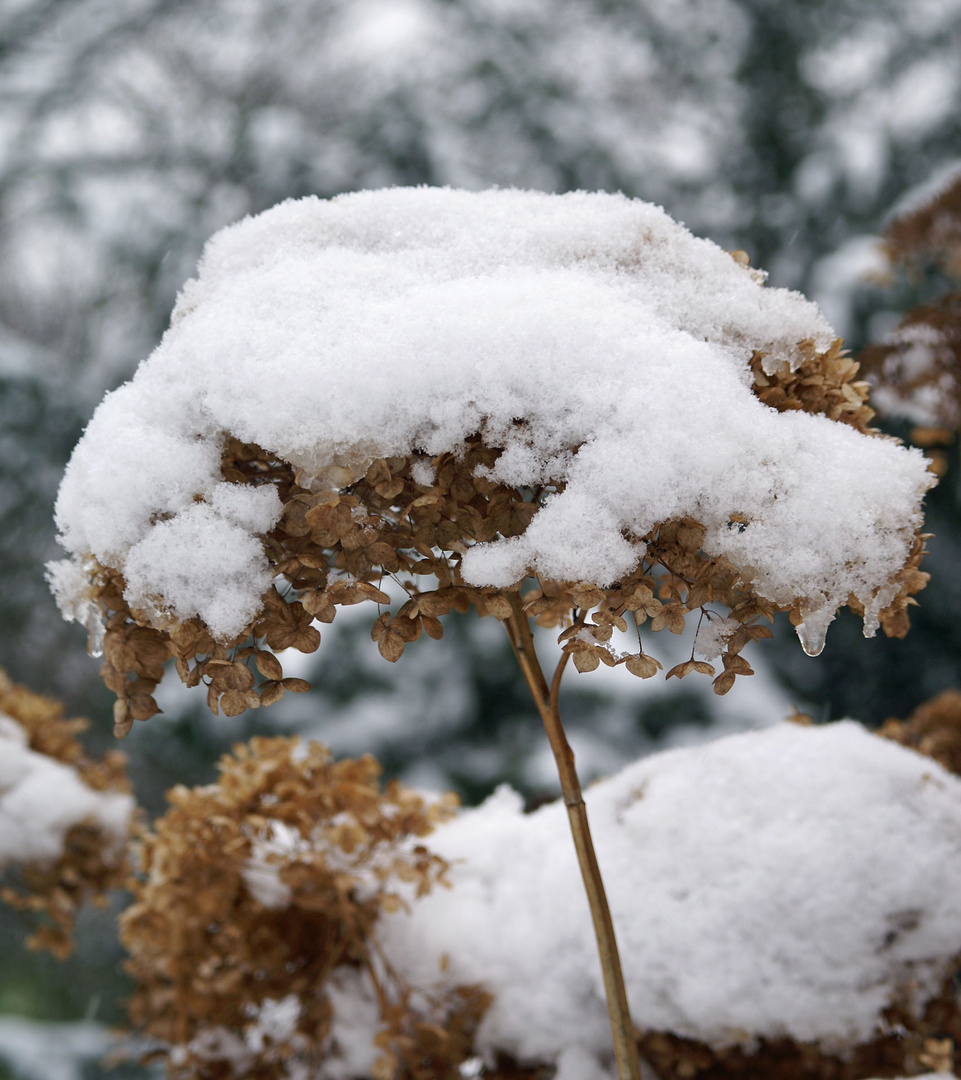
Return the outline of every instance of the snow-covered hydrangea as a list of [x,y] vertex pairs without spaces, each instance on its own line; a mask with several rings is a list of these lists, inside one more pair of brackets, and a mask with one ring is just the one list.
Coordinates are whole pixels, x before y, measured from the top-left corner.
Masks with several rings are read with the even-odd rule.
[[12,864],[50,864],[63,857],[65,836],[72,827],[87,822],[101,831],[115,847],[125,841],[133,806],[132,796],[114,791],[97,791],[87,785],[75,768],[30,748],[28,734],[16,720],[0,712],[0,870]]
[[[932,760],[879,738],[851,721],[820,727],[784,724],[646,758],[586,791],[598,858],[604,869],[634,1022],[644,1031],[670,1032],[719,1048],[787,1037],[835,1053],[881,1036],[886,1005],[903,1002],[917,1016],[955,970],[961,944],[961,781]],[[609,1036],[602,977],[561,802],[524,815],[521,797],[504,787],[484,804],[435,830],[430,847],[451,862],[451,887],[381,920],[377,936],[391,964],[414,986],[436,982],[438,957],[446,957],[445,980],[483,984],[495,998],[476,1037],[481,1054],[502,1050],[522,1058],[552,1060],[558,1049],[578,1044],[603,1058]]]
[[[565,1080],[612,1076],[604,986],[563,802],[526,814],[521,797],[505,786],[477,808],[438,817],[422,848],[385,846],[403,857],[392,867],[378,858],[377,831],[423,820],[417,799],[406,792],[406,809],[383,815],[386,800],[356,782],[372,776],[371,761],[330,763],[316,743],[298,756],[286,740],[259,741],[224,760],[218,784],[176,793],[175,804],[148,843],[145,882],[125,923],[125,941],[133,954],[138,1021],[170,1048],[171,1061],[218,1061],[227,1076],[246,1075],[257,1065],[270,1077],[297,1078],[308,1061],[315,1080],[375,1075],[384,1046],[382,977],[405,989],[401,1004],[446,1015],[473,1000],[469,1026],[450,1028],[466,1075],[501,1076],[494,1061],[554,1065]],[[860,1047],[860,1069],[905,1067],[924,1039],[943,1035],[944,1013],[923,1014],[956,969],[961,951],[961,780],[933,760],[848,722],[819,727],[789,723],[643,759],[586,791],[598,858],[605,871],[630,1005],[643,1054],[663,1053],[657,1038],[694,1040],[675,1047],[678,1055],[746,1054],[745,1075],[765,1075],[770,1061],[847,1059]],[[394,902],[363,918],[364,891],[329,886],[343,872],[353,885],[366,872],[390,887]],[[428,853],[450,887],[425,889],[423,875],[403,872],[409,856]],[[350,948],[338,955],[330,925],[346,913]],[[343,851],[362,819],[369,833],[350,854]],[[339,809],[338,800],[366,806],[364,814],[323,815]],[[170,993],[170,972],[189,972],[176,996]],[[892,1038],[890,1006],[897,1009],[903,1028]],[[223,969],[246,974],[220,988]]]
[[60,703],[33,693],[11,682],[0,670],[0,876],[8,887],[0,890],[0,899],[41,918],[29,942],[63,956],[71,951],[74,920],[81,904],[125,885],[127,874],[126,848],[132,824],[135,803],[128,789],[123,756],[114,752],[99,760],[87,756],[76,736],[86,721],[65,719]]
[[[929,303],[912,308],[897,327],[863,353],[865,370],[877,385],[872,398],[881,412],[906,419],[917,426],[914,436],[923,446],[947,442],[961,424],[961,298],[955,289]],[[936,265],[951,279],[961,279],[961,162],[956,161],[909,194],[892,210],[882,246],[893,268],[915,271],[920,267]],[[924,427],[948,430],[924,432]]]
[[[395,782],[380,786],[380,765],[370,756],[333,762],[328,750],[316,743],[260,738],[238,747],[220,762],[217,782],[198,788],[177,787],[169,794],[170,810],[143,833],[134,901],[121,918],[121,936],[137,988],[129,1008],[133,1022],[166,1049],[170,1074],[285,1080],[350,1080],[354,1077],[414,1076],[412,1065],[430,1056],[439,1076],[454,1076],[471,1049],[471,1035],[490,1000],[481,988],[459,987],[437,999],[423,996],[384,966],[371,937],[381,913],[414,901],[444,882],[448,865],[431,853],[425,838],[455,811],[456,798],[426,798]],[[328,992],[343,993],[343,973],[349,979],[366,973],[365,988],[379,988],[372,1014],[366,1001],[354,1018],[365,1020],[364,1050],[373,1052],[362,1073],[328,1072],[323,1064],[338,1053],[329,1047],[333,1007]]]
[[[759,599],[796,612],[805,647],[817,652],[836,609],[854,597],[870,634],[905,584],[898,576],[917,549],[921,497],[931,482],[921,454],[864,433],[863,391],[818,309],[797,293],[763,287],[763,275],[677,224],[657,207],[612,194],[550,195],[506,189],[474,193],[420,187],[288,202],[218,233],[207,245],[197,276],[182,289],[167,335],[131,381],[106,397],[74,452],[56,503],[61,540],[76,565],[106,567],[122,576],[125,602],[136,617],[162,629],[198,617],[219,642],[234,639],[254,622],[283,557],[267,555],[263,539],[288,510],[267,480],[238,485],[223,475],[222,458],[227,436],[286,464],[306,492],[337,493],[381,461],[408,460],[410,483],[428,484],[441,454],[460,454],[473,436],[498,452],[472,476],[537,496],[524,525],[473,543],[466,533],[457,564],[466,585],[508,589],[532,573],[543,581],[612,584],[637,568],[652,530],[668,520],[697,523],[695,550],[733,566]],[[63,562],[50,570],[64,612],[72,618],[89,601],[76,570]],[[364,505],[350,511],[364,525]]]

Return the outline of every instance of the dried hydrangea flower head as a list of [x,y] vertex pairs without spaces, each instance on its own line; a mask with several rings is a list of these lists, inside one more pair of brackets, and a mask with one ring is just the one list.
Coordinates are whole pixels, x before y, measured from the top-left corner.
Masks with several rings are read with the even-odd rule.
[[[955,288],[961,277],[961,167],[957,166],[911,194],[893,211],[882,245],[892,266],[913,275],[933,267],[956,284],[934,302],[914,307],[884,339],[868,348],[859,356],[865,371],[877,385],[873,398],[880,412],[905,418],[915,425],[912,437],[920,446],[933,446],[949,443],[961,426],[961,293]],[[932,455],[942,471],[947,462],[935,451]]]
[[380,957],[370,936],[380,913],[416,901],[441,881],[448,864],[425,848],[422,839],[454,812],[453,796],[430,803],[394,782],[381,789],[378,764],[370,757],[334,762],[323,746],[279,738],[252,740],[221,760],[218,782],[201,788],[176,787],[168,795],[172,808],[143,836],[134,902],[121,919],[121,935],[138,988],[129,1006],[132,1023],[164,1044],[163,1056],[170,1077],[286,1077],[354,1074],[341,1042],[352,1018],[338,1018],[336,1000],[345,987],[362,996],[360,1053],[376,1059],[372,1074],[375,1078],[459,1076],[458,1065],[472,1053],[473,1033],[490,1000],[479,988],[449,985],[438,971],[435,985],[412,990]]
[[892,265],[920,267],[927,263],[937,264],[950,277],[961,278],[961,163],[955,162],[933,175],[930,180],[908,192],[889,214],[883,245]]
[[[596,970],[582,920],[561,803],[525,813],[521,797],[504,786],[482,806],[452,815],[396,786],[381,792],[371,760],[332,762],[322,748],[274,739],[253,741],[223,760],[217,784],[173,792],[171,809],[148,838],[141,882],[124,930],[139,988],[134,1007],[137,1024],[163,1043],[170,1076],[398,1080],[535,1080],[610,1077]],[[831,725],[784,724],[646,758],[591,787],[591,813],[609,860],[618,866],[616,901],[626,969],[642,1052],[660,1077],[852,1080],[912,1072],[911,1061],[961,1031],[961,1011],[951,984],[961,944],[961,784],[928,759],[895,747],[850,721]],[[909,746],[944,727],[929,723],[939,711],[950,724],[956,762],[961,699],[956,694],[899,729]],[[406,1054],[370,1066],[392,1043]],[[441,868],[450,887],[430,888]],[[712,866],[711,888],[702,888],[707,864]]]
[[74,922],[84,902],[104,905],[108,891],[126,886],[128,873],[126,849],[134,806],[126,775],[124,755],[114,750],[101,759],[90,758],[76,736],[88,725],[84,719],[65,719],[62,705],[14,683],[0,670],[0,900],[39,917],[37,928],[28,941],[29,947],[47,949],[62,959],[72,951]]
[[[50,566],[50,579],[65,615],[85,623],[105,655],[104,677],[118,695],[117,731],[157,710],[152,694],[170,655],[187,684],[205,683],[211,708],[233,714],[306,686],[286,678],[274,654],[288,647],[311,651],[339,606],[365,601],[378,606],[373,635],[390,661],[420,634],[441,635],[441,617],[454,607],[508,619],[515,605],[558,631],[580,670],[621,663],[642,678],[661,667],[642,645],[640,628],[681,630],[688,615],[721,623],[705,636],[710,654],[668,673],[709,672],[720,694],[751,667],[740,654],[775,610],[789,610],[807,651],[817,653],[837,609],[847,602],[864,615],[865,632],[904,633],[909,596],[923,586],[920,501],[931,480],[920,454],[870,432],[865,388],[818,309],[798,294],[763,287],[763,275],[672,221],[657,207],[615,195],[404,189],[289,202],[223,231],[207,245],[197,278],[184,287],[166,336],[132,381],[106,397],[74,453],[59,494],[57,520],[70,559]],[[392,612],[384,578],[399,580],[409,597]]]
[[948,689],[918,706],[904,722],[894,718],[887,719],[880,729],[880,734],[933,758],[951,772],[961,776],[961,690]]

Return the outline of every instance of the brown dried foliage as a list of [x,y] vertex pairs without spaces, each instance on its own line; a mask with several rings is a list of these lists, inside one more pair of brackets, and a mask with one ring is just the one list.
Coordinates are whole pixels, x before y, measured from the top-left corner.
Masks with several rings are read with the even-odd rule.
[[[62,855],[55,861],[5,868],[0,899],[19,910],[28,911],[39,923],[27,941],[30,948],[47,950],[64,959],[73,950],[73,929],[79,908],[87,901],[105,907],[108,892],[125,886],[129,872],[125,852],[93,822],[79,822],[65,834]],[[24,686],[12,683],[4,672],[0,670],[0,712],[14,720],[26,731],[29,748],[75,769],[85,784],[97,791],[129,792],[124,754],[113,750],[100,760],[89,756],[76,736],[89,725],[81,718],[66,719],[61,702],[32,693]]]
[[[275,702],[287,692],[309,689],[304,681],[285,678],[275,653],[290,647],[310,653],[321,639],[314,623],[331,623],[339,607],[365,602],[378,606],[371,634],[384,658],[395,662],[423,634],[439,639],[446,613],[470,609],[506,621],[512,614],[506,591],[467,585],[460,572],[461,555],[473,544],[522,534],[545,499],[564,488],[560,482],[535,489],[515,489],[488,479],[485,472],[501,455],[480,433],[467,440],[457,453],[377,459],[361,474],[342,471],[343,489],[301,474],[262,448],[225,436],[222,472],[230,483],[275,484],[285,509],[279,523],[263,541],[278,580],[246,637],[229,642],[216,642],[198,620],[153,627],[147,614],[130,610],[123,599],[123,579],[114,571],[103,567],[95,584],[106,625],[104,679],[118,695],[114,725],[119,736],[158,710],[152,693],[162,675],[164,658],[174,656],[181,679],[189,685],[206,684],[209,707],[228,716]],[[691,518],[666,521],[645,536],[627,536],[647,550],[632,573],[605,588],[589,582],[535,580],[522,596],[524,612],[542,626],[556,629],[579,671],[623,664],[639,678],[652,677],[662,666],[642,648],[640,626],[680,633],[689,614],[712,616],[710,605],[721,605],[742,625],[729,641],[721,674],[702,662],[670,673],[680,676],[694,670],[712,675],[716,693],[725,694],[749,666],[738,658],[746,643],[770,635],[762,620],[771,620],[777,606],[759,597],[730,563],[702,552],[704,526]],[[856,381],[857,366],[835,342],[824,354],[802,341],[799,367],[765,374],[760,352],[752,360],[755,393],[773,409],[815,411],[871,435],[866,383]],[[905,633],[909,599],[927,580],[916,568],[924,546],[921,540],[901,576],[902,591],[881,617],[886,633]],[[400,582],[409,598],[393,611],[383,585],[388,577]],[[635,642],[620,650],[611,644],[613,631],[629,631]],[[749,522],[732,506],[730,528],[744,528]]]
[[[932,396],[937,421],[952,430],[961,426],[961,309],[961,293],[948,293],[934,303],[911,309],[888,340],[880,345],[869,346],[860,356],[867,372],[877,375],[884,384],[906,399],[929,387],[937,393]],[[924,365],[908,363],[908,358],[912,350],[919,347],[924,349]]]
[[949,276],[961,278],[961,177],[921,205],[892,219],[885,234],[884,245],[890,262],[895,265],[917,267],[930,262],[938,264]]
[[934,759],[951,772],[961,776],[961,691],[949,689],[915,709],[906,721],[889,718],[880,729],[879,734]]
[[[860,356],[865,369],[900,398],[907,401],[922,394],[936,422],[946,430],[916,428],[919,445],[951,442],[952,435],[961,425],[961,292],[949,292],[934,303],[913,308],[884,343],[869,346]],[[923,363],[916,362],[916,353],[923,350]]]
[[[419,841],[451,814],[456,802],[452,796],[431,804],[395,782],[380,788],[378,764],[370,757],[335,762],[320,744],[277,738],[252,740],[221,760],[219,782],[203,788],[176,787],[168,795],[172,807],[140,841],[140,875],[134,902],[121,919],[121,937],[131,956],[127,966],[139,986],[129,1008],[132,1023],[167,1046],[163,1054],[170,1077],[199,1078],[255,1077],[264,1080],[284,1077],[293,1062],[317,1069],[328,1052],[333,1013],[326,980],[346,967],[366,973],[377,1001],[381,1026],[374,1039],[381,1052],[371,1080],[455,1080],[461,1063],[472,1056],[473,1034],[491,999],[479,987],[447,986],[435,991],[411,990],[378,954],[371,934],[380,913],[417,899],[443,880],[447,865]],[[256,1035],[259,1007],[294,997],[299,1009],[294,1032],[275,1042]],[[238,1067],[197,1036],[226,1030],[254,1048]],[[267,874],[270,893],[247,884]]]
[[[913,308],[883,343],[871,345],[858,356],[866,375],[904,401],[920,398],[932,416],[933,425],[915,426],[911,439],[924,448],[950,444],[961,425],[961,293],[949,290],[932,303]],[[961,279],[961,177],[919,207],[893,218],[882,241],[890,264],[916,277],[928,266],[938,267],[948,278]],[[942,476],[948,465],[946,456],[936,448],[930,451],[933,472]]]
[[763,370],[764,352],[756,352],[752,358],[751,366],[754,377],[754,391],[762,402],[779,411],[802,411],[824,415],[833,420],[848,424],[863,434],[871,433],[870,423],[875,413],[866,403],[869,389],[868,382],[857,380],[860,365],[843,351],[841,339],[837,339],[825,353],[818,353],[812,341],[801,342],[798,347],[803,361],[793,369],[784,362],[770,375]]
[[953,984],[949,979],[938,997],[929,1002],[920,1018],[910,1008],[896,1004],[884,1011],[881,1035],[869,1042],[846,1050],[843,1054],[828,1054],[817,1044],[797,1042],[791,1039],[761,1040],[750,1050],[737,1046],[716,1050],[700,1042],[661,1032],[646,1033],[639,1040],[639,1050],[660,1080],[852,1080],[872,1078],[916,1076],[934,1072],[956,1073],[956,1048],[961,1040],[961,1017]]

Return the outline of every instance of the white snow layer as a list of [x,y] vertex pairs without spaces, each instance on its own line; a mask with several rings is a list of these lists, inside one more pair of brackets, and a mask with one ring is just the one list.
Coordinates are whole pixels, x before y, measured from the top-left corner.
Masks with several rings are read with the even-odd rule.
[[[786,724],[644,759],[586,792],[592,828],[614,918],[634,1022],[644,1029],[670,1031],[720,1046],[782,1036],[838,1048],[870,1040],[879,1030],[881,1010],[902,991],[917,1009],[938,990],[961,950],[961,781],[929,759],[869,733],[851,721],[819,728]],[[478,1035],[481,1054],[499,1048],[523,1057],[554,1061],[559,1051],[604,1057],[611,1040],[601,974],[563,804],[556,803],[524,816],[520,796],[504,787],[478,809],[466,811],[430,835],[430,848],[451,861],[451,890],[441,889],[378,922],[377,934],[387,960],[415,987],[482,983],[495,997]],[[370,1011],[364,987],[357,980],[337,986],[335,1038],[355,1063],[375,1052],[354,1019]]]
[[96,791],[85,784],[76,770],[30,748],[25,730],[13,719],[0,712],[0,870],[12,863],[30,864],[52,862],[62,856],[64,836],[72,826],[85,822],[96,824],[107,840],[120,846],[126,837],[134,805],[132,796],[121,793]]
[[91,1064],[104,1055],[111,1047],[112,1035],[106,1027],[91,1022],[51,1023],[10,1016],[0,1016],[0,1064],[9,1066],[17,1080],[81,1080],[92,1075]]
[[[695,238],[657,207],[618,195],[577,193],[555,196],[507,189],[475,193],[419,187],[288,202],[218,233],[207,245],[197,277],[185,286],[161,344],[131,380],[103,401],[71,459],[56,506],[63,544],[79,563],[91,556],[125,573],[130,606],[184,618],[198,615],[222,639],[238,634],[251,619],[271,578],[259,539],[282,509],[270,489],[225,485],[218,472],[222,432],[257,443],[316,476],[335,466],[360,471],[378,456],[449,451],[478,430],[505,451],[491,474],[515,486],[564,482],[521,537],[475,546],[463,559],[467,581],[504,587],[531,570],[549,578],[610,583],[635,566],[641,551],[623,538],[624,529],[641,536],[661,520],[685,514],[708,526],[704,548],[743,567],[761,594],[780,603],[803,598],[809,644],[816,650],[833,613],[852,593],[865,603],[867,634],[893,593],[886,585],[905,560],[929,478],[921,453],[807,413],[776,413],[751,394],[749,360],[760,349],[772,371],[806,338],[826,349],[835,335],[816,307],[797,293],[762,287],[761,277],[708,241]],[[51,568],[51,579],[67,617],[82,599],[62,563]],[[747,528],[727,527],[734,512]]]

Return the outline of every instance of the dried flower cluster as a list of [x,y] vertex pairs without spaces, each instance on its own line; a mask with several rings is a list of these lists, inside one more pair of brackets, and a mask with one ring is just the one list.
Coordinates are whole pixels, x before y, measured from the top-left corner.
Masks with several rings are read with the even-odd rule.
[[[914,307],[884,340],[867,348],[859,357],[866,371],[878,385],[876,400],[882,411],[902,415],[916,424],[911,438],[925,448],[949,444],[961,425],[961,292],[947,291],[934,302]],[[893,217],[884,238],[884,250],[891,265],[913,275],[933,266],[954,281],[961,279],[961,176],[918,204]],[[948,461],[935,449],[931,455],[936,471],[943,474]]]
[[894,265],[920,267],[927,263],[936,263],[948,276],[961,277],[961,177],[956,170],[921,199],[912,199],[906,208],[893,215],[885,234],[884,245],[890,261]]
[[871,433],[870,423],[875,411],[867,405],[869,383],[856,379],[860,365],[846,354],[841,339],[836,339],[827,351],[819,353],[811,341],[799,343],[800,362],[794,369],[785,363],[772,373],[766,373],[763,366],[765,354],[757,351],[751,359],[751,368],[754,379],[754,391],[763,403],[779,411],[803,411],[827,416],[832,420],[848,424],[863,434]]
[[[818,309],[799,295],[765,287],[744,257],[693,237],[657,208],[617,196],[404,189],[285,204],[215,236],[172,316],[170,333],[129,384],[108,396],[75,452],[58,497],[57,520],[69,559],[49,565],[50,582],[66,617],[106,631],[107,681],[118,692],[117,731],[154,712],[153,691],[165,657],[176,657],[183,680],[205,684],[212,707],[231,715],[303,688],[269,658],[288,646],[310,651],[338,606],[365,601],[378,605],[373,636],[391,661],[422,633],[440,635],[443,614],[466,606],[508,621],[529,617],[557,629],[580,670],[621,663],[642,678],[659,670],[635,631],[639,625],[679,632],[688,614],[711,623],[710,651],[667,674],[709,673],[719,694],[750,669],[740,652],[774,610],[791,611],[805,649],[817,654],[838,607],[855,595],[864,609],[865,632],[903,632],[908,597],[920,587],[920,500],[931,483],[920,454],[871,437],[864,386]],[[239,394],[221,379],[225,364],[252,392]],[[394,610],[392,578],[407,594]]]
[[954,1072],[957,1048],[961,1040],[961,1020],[953,984],[949,979],[940,994],[928,1003],[921,1018],[910,1009],[896,1004],[885,1010],[878,1038],[840,1054],[826,1053],[823,1047],[790,1039],[760,1039],[751,1050],[738,1046],[716,1049],[700,1042],[664,1032],[646,1033],[638,1043],[642,1054],[660,1080],[772,1080],[862,1080],[887,1076],[901,1077]]
[[[274,485],[284,508],[281,520],[263,541],[276,582],[246,634],[228,642],[216,641],[199,619],[156,627],[156,615],[128,609],[121,575],[108,567],[94,572],[94,596],[105,621],[103,678],[118,696],[114,729],[121,736],[158,710],[152,692],[162,677],[164,660],[172,655],[185,685],[205,684],[210,710],[231,716],[310,688],[303,679],[285,678],[276,653],[288,648],[311,653],[321,642],[314,622],[331,623],[339,607],[370,601],[379,608],[371,634],[384,658],[394,662],[423,633],[439,639],[444,614],[474,607],[480,615],[508,620],[516,604],[541,626],[560,629],[559,639],[581,672],[621,664],[643,679],[663,668],[642,646],[640,627],[682,633],[688,614],[712,621],[726,608],[729,630],[720,650],[721,668],[692,656],[666,673],[668,678],[696,671],[713,677],[715,693],[728,693],[737,676],[753,673],[741,652],[749,642],[771,635],[761,621],[787,609],[796,625],[804,620],[800,603],[778,605],[759,596],[734,565],[701,550],[706,528],[694,519],[668,520],[647,535],[629,537],[645,554],[631,574],[603,589],[592,583],[529,579],[525,589],[469,586],[460,573],[461,556],[474,544],[522,535],[546,498],[563,489],[562,483],[519,489],[490,480],[486,473],[502,453],[479,434],[466,441],[460,452],[379,459],[362,469],[334,468],[320,479],[303,474],[260,447],[225,435],[221,475],[232,484]],[[866,383],[856,381],[857,367],[836,342],[823,354],[802,341],[799,365],[764,373],[762,352],[752,359],[755,393],[774,410],[819,413],[871,435]],[[920,534],[896,582],[900,590],[880,615],[885,633],[902,637],[908,628],[907,608],[928,579],[919,569],[924,537]],[[393,612],[384,579],[399,581],[409,598]],[[630,635],[621,649],[612,644],[614,629]],[[735,514],[727,527],[742,531],[748,523]]]
[[869,346],[861,356],[867,370],[876,374],[883,391],[882,400],[893,396],[891,411],[907,411],[910,418],[923,422],[916,425],[921,445],[948,441],[961,423],[961,294],[951,291],[934,303],[913,308],[894,331],[881,343]]
[[218,783],[202,788],[174,788],[169,795],[172,807],[140,841],[140,875],[134,902],[122,917],[121,932],[138,989],[129,1007],[132,1023],[162,1042],[169,1076],[197,1078],[320,1076],[325,1059],[339,1056],[333,988],[341,977],[369,979],[379,1055],[371,1073],[373,1080],[452,1078],[459,1076],[458,1065],[471,1055],[472,1035],[490,1000],[480,988],[445,985],[440,971],[436,987],[415,989],[404,984],[379,955],[371,934],[379,914],[422,896],[443,879],[446,864],[419,841],[453,811],[453,797],[430,804],[395,782],[380,790],[378,765],[371,757],[334,763],[323,746],[279,738],[252,740],[221,761]]
[[[770,376],[762,368],[763,354],[756,353],[751,364],[754,380],[754,390],[762,402],[780,411],[802,411],[826,415],[833,420],[848,424],[864,434],[876,433],[869,425],[876,412],[867,404],[870,383],[856,379],[860,365],[843,351],[841,339],[837,339],[825,353],[818,353],[810,342],[800,342],[799,349],[804,359],[795,370],[785,364]],[[918,533],[910,555],[898,578],[899,591],[896,597],[880,614],[881,625],[888,637],[904,638],[910,627],[908,608],[914,604],[913,595],[925,587],[930,575],[919,569],[927,534]],[[847,605],[858,615],[864,615],[863,605],[852,596]],[[802,615],[796,607],[790,611],[791,622],[797,625]]]
[[[184,1080],[330,1078],[358,1080],[550,1080],[555,1066],[501,1055],[478,1057],[477,1029],[493,999],[483,986],[456,985],[443,959],[430,986],[409,984],[378,943],[377,920],[444,885],[448,864],[423,842],[433,828],[454,816],[453,797],[430,802],[398,784],[379,785],[379,766],[371,757],[334,762],[325,748],[293,739],[259,738],[223,758],[215,785],[171,791],[169,812],[139,836],[134,901],[121,919],[121,932],[138,989],[129,1006],[132,1025],[154,1039],[169,1077]],[[650,1028],[638,1034],[640,1052],[659,1080],[739,1080],[760,1075],[776,1080],[847,1080],[954,1070],[961,1025],[957,997],[950,980],[919,1016],[911,1001],[895,1001],[885,1010],[875,1038],[839,1053],[820,1044],[764,1038],[749,1046],[716,1046]],[[3,899],[45,914],[54,923],[36,935],[36,942],[65,956],[74,912],[80,901],[125,884],[126,865],[103,859],[102,839],[91,826],[70,832],[62,861],[22,872],[30,892],[3,890]],[[64,719],[61,706],[0,678],[0,712],[21,725],[33,750],[74,769],[96,791],[126,791],[122,755],[115,752],[98,762],[86,756],[76,737],[84,722]],[[880,734],[920,751],[961,775],[961,694],[950,690],[922,706],[906,722],[888,721]]]
[[880,734],[934,759],[951,772],[961,776],[961,690],[949,689],[917,707],[907,720],[888,719],[880,730]]
[[[437,986],[409,987],[378,950],[377,916],[431,888],[443,875],[445,864],[416,843],[428,828],[450,816],[448,803],[429,807],[395,784],[381,794],[373,760],[333,762],[321,747],[282,739],[257,739],[223,760],[218,784],[172,792],[173,807],[145,840],[141,880],[134,905],[123,919],[123,934],[139,989],[130,1009],[134,1023],[165,1045],[161,1055],[171,1077],[218,1078],[348,1077],[352,1080],[458,1080],[466,1074],[489,1080],[549,1080],[556,1066],[504,1057],[485,1063],[476,1055],[476,1031],[490,1000],[481,988],[451,986],[439,969]],[[884,1011],[870,1040],[843,1048],[783,1037],[722,1047],[651,1028],[638,1033],[639,1049],[658,1080],[851,1080],[952,1070],[961,1034],[961,1012],[950,980],[919,1012],[908,981],[904,1000],[894,1000]],[[374,1067],[350,1067],[338,1039],[357,1040],[359,1031],[383,1052]],[[957,698],[928,710],[959,718]],[[367,1014],[356,980],[369,978],[371,1011]],[[338,1001],[349,1002],[347,1028],[338,1026]]]
[[[97,820],[90,818],[71,825],[63,836],[62,851],[56,859],[44,858],[0,867],[3,874],[0,900],[39,918],[39,924],[27,942],[31,948],[43,948],[62,958],[73,950],[72,932],[78,910],[86,901],[103,906],[108,892],[126,885],[128,870],[124,845]],[[12,681],[0,670],[0,714],[20,726],[30,750],[71,768],[86,787],[95,792],[127,793],[130,789],[125,770],[125,755],[111,750],[101,760],[88,756],[76,735],[87,727],[86,719],[66,719],[60,702],[33,693]],[[7,793],[0,787],[0,798]]]

